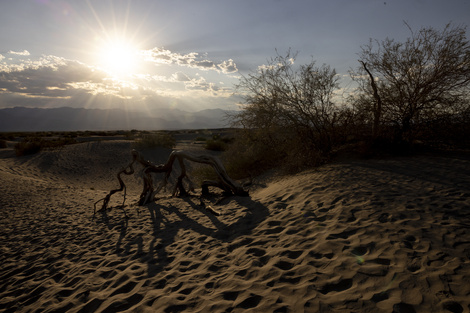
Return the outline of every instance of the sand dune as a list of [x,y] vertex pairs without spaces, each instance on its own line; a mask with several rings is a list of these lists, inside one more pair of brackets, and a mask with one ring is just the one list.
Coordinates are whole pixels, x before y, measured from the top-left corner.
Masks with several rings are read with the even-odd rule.
[[[130,142],[122,141],[84,143],[17,159],[10,150],[2,150],[0,157],[0,265],[0,312],[342,312],[470,312],[470,158],[438,155],[377,160],[344,160],[296,175],[276,179],[254,189],[249,197],[230,197],[216,204],[217,198],[205,200],[223,214],[215,217],[199,205],[199,198],[163,198],[145,207],[127,206],[128,221],[118,208],[93,218],[93,203],[117,185],[114,174],[130,160]],[[135,203],[140,191],[139,176],[129,177],[128,204]],[[156,148],[145,155],[156,163],[164,162],[170,151]],[[113,205],[118,205],[122,199],[117,196]]]

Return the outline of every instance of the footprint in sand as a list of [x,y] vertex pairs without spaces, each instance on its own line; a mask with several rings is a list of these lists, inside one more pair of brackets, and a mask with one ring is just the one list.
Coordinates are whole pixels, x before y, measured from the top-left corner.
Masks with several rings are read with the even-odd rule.
[[188,295],[195,289],[193,288],[186,288],[184,289],[179,291],[179,293],[186,295]]
[[223,298],[226,300],[231,301],[235,301],[237,298],[239,294],[239,292],[237,291],[226,291],[228,292],[223,292]]
[[279,282],[284,283],[289,283],[293,285],[295,285],[299,283],[302,277],[303,276],[296,276],[296,273],[291,271],[292,272],[286,272],[282,274],[279,278]]
[[410,235],[409,235],[407,236],[406,236],[404,241],[403,242],[403,243],[406,248],[413,249],[414,244],[417,240],[414,236]]
[[301,256],[299,255],[302,255],[304,251],[300,250],[295,250],[297,251],[286,251],[282,253],[283,256],[287,256],[290,259],[295,260]]
[[324,254],[320,253],[316,253],[312,251],[309,252],[309,256],[310,256],[316,259],[322,259],[324,257],[328,259],[331,259],[332,258],[334,254],[332,253],[328,253]]
[[264,256],[266,253],[267,252],[263,249],[255,248],[251,248],[247,250],[247,253],[250,254],[255,255],[253,256],[259,257]]
[[458,303],[454,301],[448,301],[443,304],[443,307],[444,309],[453,313],[462,313],[463,311],[463,307]]
[[125,294],[130,292],[134,289],[137,284],[136,282],[131,281],[125,284],[121,287],[115,290],[110,296],[113,296],[117,294]]
[[405,303],[399,303],[393,305],[393,309],[392,313],[416,313],[416,311],[412,305]]
[[381,292],[373,295],[371,299],[374,303],[377,303],[388,299],[389,297],[388,293],[386,292]]
[[389,219],[390,215],[387,213],[382,213],[379,217],[378,219],[380,223],[385,223],[389,221]]
[[101,312],[117,312],[124,311],[130,309],[130,308],[143,300],[144,296],[138,293],[134,294],[129,296],[130,297],[120,299],[113,302],[107,307]]
[[326,238],[327,240],[336,239],[346,239],[352,235],[356,234],[357,230],[353,230],[355,229],[347,231],[346,230],[342,232],[335,234],[331,234]]
[[262,297],[258,295],[254,294],[251,294],[251,295],[236,306],[237,308],[241,308],[246,309],[254,308],[259,304],[262,299]]
[[275,264],[275,266],[282,270],[286,271],[292,269],[294,266],[294,264],[290,262],[284,261],[282,261],[282,260]]
[[182,304],[178,304],[180,305],[172,305],[165,308],[164,312],[167,313],[180,312],[184,312],[188,307],[189,306]]
[[352,287],[352,284],[353,280],[351,279],[343,279],[336,283],[330,283],[325,285],[319,290],[322,294],[326,294],[334,291],[339,292],[346,290]]
[[280,226],[273,228],[271,228],[265,231],[265,234],[269,234],[267,235],[274,234],[278,234],[285,230],[285,228]]
[[355,247],[351,252],[353,254],[357,256],[362,256],[368,253],[369,252],[369,248],[365,246],[357,246],[359,247]]

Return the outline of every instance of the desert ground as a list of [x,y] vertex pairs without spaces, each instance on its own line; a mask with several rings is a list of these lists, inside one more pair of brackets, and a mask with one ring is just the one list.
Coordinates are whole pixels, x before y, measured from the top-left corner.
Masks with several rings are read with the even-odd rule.
[[[470,312],[470,156],[464,153],[438,153],[401,157],[368,159],[346,158],[294,175],[275,175],[254,180],[248,197],[223,197],[216,189],[206,203],[221,213],[218,217],[200,205],[199,190],[187,198],[172,197],[164,191],[155,202],[141,207],[136,205],[141,189],[139,173],[125,177],[127,220],[119,207],[123,200],[122,194],[113,195],[108,212],[93,215],[94,203],[119,186],[115,174],[130,162],[132,142],[120,139],[83,142],[29,156],[16,157],[11,147],[0,151],[0,312],[349,312]],[[162,148],[141,151],[152,163],[164,163],[171,150]],[[178,147],[200,153],[206,152],[189,140],[180,140]]]

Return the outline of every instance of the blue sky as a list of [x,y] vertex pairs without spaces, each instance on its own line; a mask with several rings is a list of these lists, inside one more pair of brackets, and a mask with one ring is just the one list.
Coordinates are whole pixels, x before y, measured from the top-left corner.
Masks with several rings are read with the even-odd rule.
[[303,64],[315,59],[318,65],[326,63],[337,70],[343,89],[352,88],[348,76],[348,69],[357,67],[357,57],[361,45],[367,44],[370,38],[381,40],[387,37],[403,40],[410,34],[404,22],[408,23],[414,30],[430,26],[440,29],[450,22],[456,25],[470,25],[470,0],[330,0],[326,1],[274,0],[177,0],[169,1],[147,0],[122,1],[100,0],[0,0],[0,108],[20,106],[47,107],[123,108],[134,110],[154,110],[162,107],[193,111],[211,108],[235,109],[242,100],[234,88],[240,77],[254,71],[278,52],[283,55],[289,48],[298,53],[296,64]]

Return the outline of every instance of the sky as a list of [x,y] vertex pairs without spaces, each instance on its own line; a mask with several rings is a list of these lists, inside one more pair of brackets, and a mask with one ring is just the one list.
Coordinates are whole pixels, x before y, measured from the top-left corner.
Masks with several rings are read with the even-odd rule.
[[305,64],[315,60],[317,65],[326,64],[336,69],[342,90],[347,93],[353,87],[347,71],[356,68],[359,50],[372,39],[382,40],[387,37],[402,41],[411,35],[406,23],[415,31],[423,27],[443,28],[449,23],[458,26],[470,26],[470,0],[222,0],[0,0],[0,109],[20,106],[44,108],[63,107],[76,107],[106,109],[117,108],[137,111],[156,110],[161,108],[194,111],[217,108],[232,110],[238,108],[244,101],[236,86],[242,77],[246,77],[278,54],[285,55],[289,49],[297,54],[295,65]]

